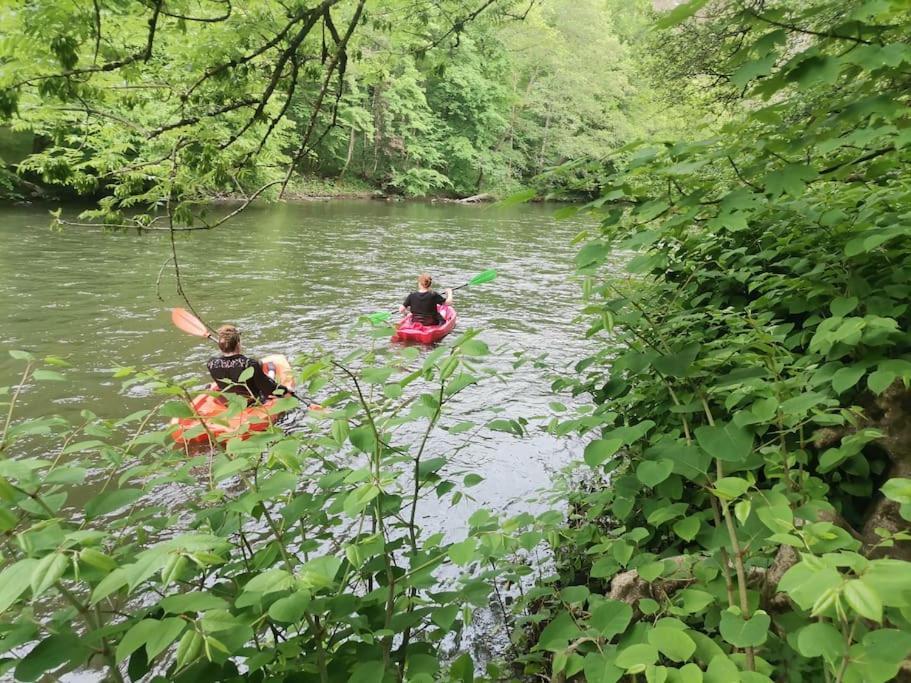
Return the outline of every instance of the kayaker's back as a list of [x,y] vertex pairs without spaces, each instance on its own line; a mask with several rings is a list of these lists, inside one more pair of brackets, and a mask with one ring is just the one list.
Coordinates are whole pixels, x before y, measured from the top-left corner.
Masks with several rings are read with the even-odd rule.
[[403,306],[409,309],[414,321],[426,325],[436,325],[441,324],[442,320],[438,312],[438,307],[446,302],[445,297],[434,291],[429,290],[425,291],[414,291],[409,294],[403,302]]

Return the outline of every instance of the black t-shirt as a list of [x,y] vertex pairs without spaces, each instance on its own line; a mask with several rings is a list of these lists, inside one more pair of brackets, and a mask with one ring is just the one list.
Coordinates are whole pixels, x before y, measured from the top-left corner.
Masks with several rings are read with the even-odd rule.
[[[259,361],[240,354],[213,357],[206,363],[212,377],[216,382],[220,390],[235,393],[263,402],[269,398],[280,386],[265,373]],[[253,367],[253,375],[243,383],[239,381],[241,374],[249,367]]]
[[434,291],[428,291],[422,292],[416,291],[409,294],[404,301],[402,305],[410,310],[414,321],[427,325],[436,325],[442,322],[437,310],[437,306],[446,303],[445,297]]

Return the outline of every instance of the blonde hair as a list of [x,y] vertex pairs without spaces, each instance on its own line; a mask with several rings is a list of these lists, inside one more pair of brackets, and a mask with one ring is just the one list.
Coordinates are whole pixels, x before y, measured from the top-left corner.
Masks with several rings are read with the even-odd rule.
[[223,353],[229,353],[236,352],[239,347],[241,334],[237,327],[230,325],[222,325],[218,330],[218,346]]
[[418,280],[417,280],[419,287],[426,288],[430,288],[432,284],[432,278],[428,273],[423,273],[418,276]]

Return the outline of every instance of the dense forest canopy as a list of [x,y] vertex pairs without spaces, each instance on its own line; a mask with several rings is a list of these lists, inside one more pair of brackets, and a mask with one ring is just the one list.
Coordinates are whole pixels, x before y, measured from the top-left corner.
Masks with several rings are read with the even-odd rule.
[[[415,196],[509,192],[554,165],[582,158],[600,158],[640,135],[670,124],[673,118],[655,94],[636,52],[652,15],[648,1],[497,0],[480,4],[387,2],[371,6],[347,0],[326,1],[316,6],[263,2],[246,5],[215,2],[155,3],[9,3],[0,12],[0,125],[8,126],[0,152],[6,160],[3,184],[8,194],[35,192],[40,187],[72,196],[104,197],[105,220],[118,223],[121,211],[156,204],[172,194],[184,223],[190,220],[189,204],[217,193],[247,197],[273,182],[285,194],[300,177],[317,176],[350,181],[389,192]],[[594,185],[580,181],[575,190],[590,193]],[[32,154],[22,154],[26,139],[31,141]]]

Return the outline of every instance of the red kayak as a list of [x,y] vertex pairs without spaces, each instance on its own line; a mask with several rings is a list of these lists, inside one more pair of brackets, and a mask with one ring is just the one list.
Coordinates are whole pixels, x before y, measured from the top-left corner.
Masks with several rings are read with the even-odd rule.
[[430,344],[440,340],[452,331],[457,321],[457,315],[455,310],[452,306],[444,304],[437,307],[438,312],[443,319],[443,324],[429,326],[412,320],[412,315],[408,315],[397,325],[395,333],[392,337],[392,341],[412,341],[424,344]]
[[[278,398],[271,398],[262,404],[255,404],[229,416],[227,401],[217,393],[217,385],[213,383],[208,392],[196,396],[191,403],[197,417],[187,418],[172,418],[171,424],[176,426],[171,435],[177,444],[195,444],[208,442],[210,433],[220,443],[234,437],[245,439],[253,432],[264,431],[284,413],[274,409]],[[263,357],[261,361],[264,371],[278,383],[290,388],[294,387],[295,381],[291,367],[285,356],[276,354]]]

